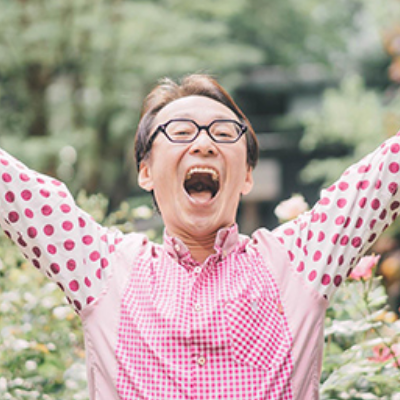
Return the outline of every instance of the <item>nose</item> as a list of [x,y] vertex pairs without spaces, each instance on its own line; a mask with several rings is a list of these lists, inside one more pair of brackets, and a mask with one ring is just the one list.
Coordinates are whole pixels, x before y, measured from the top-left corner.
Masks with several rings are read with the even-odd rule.
[[209,156],[216,155],[217,153],[216,143],[210,137],[205,129],[202,129],[199,134],[198,136],[191,145],[190,152],[192,154],[199,154]]

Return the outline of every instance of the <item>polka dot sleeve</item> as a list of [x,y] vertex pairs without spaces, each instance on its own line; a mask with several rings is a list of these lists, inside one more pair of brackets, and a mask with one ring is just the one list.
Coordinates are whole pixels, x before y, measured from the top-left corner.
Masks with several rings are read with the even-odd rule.
[[398,188],[400,180],[400,132],[385,142],[375,151],[356,164],[347,169],[337,182],[321,192],[321,198],[311,211],[304,213],[296,219],[280,226],[273,232],[287,249],[290,258],[298,273],[302,275],[305,281],[325,296],[329,298],[376,239],[397,217],[400,204],[400,194]]
[[19,247],[25,256],[38,269],[58,284],[65,293],[68,300],[78,312],[96,299],[103,289],[110,273],[110,258],[121,238],[122,234],[116,231],[111,231],[99,225],[87,214],[77,207],[67,188],[60,182],[52,178],[34,172],[0,149],[0,224],[4,231]]

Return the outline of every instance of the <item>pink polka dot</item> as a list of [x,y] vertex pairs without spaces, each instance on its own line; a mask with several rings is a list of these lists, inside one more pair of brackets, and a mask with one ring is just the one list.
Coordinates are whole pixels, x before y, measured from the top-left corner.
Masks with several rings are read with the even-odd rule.
[[392,182],[388,185],[388,189],[390,193],[394,195],[395,194],[397,193],[398,189],[398,184],[394,182]]
[[345,221],[345,217],[343,216],[338,216],[335,220],[335,224],[338,225],[342,225]]
[[71,211],[71,207],[70,206],[66,204],[62,204],[60,207],[61,211],[64,213],[69,213]]
[[347,273],[346,275],[348,278],[353,270],[353,268],[349,268],[348,272]]
[[298,272],[300,272],[304,271],[305,265],[303,261],[301,261],[298,266],[297,269]]
[[76,310],[79,311],[82,309],[82,305],[81,304],[78,300],[74,300],[73,303],[75,307]]
[[307,235],[307,239],[310,240],[311,240],[313,236],[314,236],[313,231],[309,230]]
[[318,250],[314,253],[313,260],[316,262],[320,260],[322,256],[322,255],[321,251]]
[[386,218],[387,214],[387,210],[385,209],[383,209],[379,216],[380,219],[383,220]]
[[28,209],[25,209],[24,213],[26,217],[31,218],[33,218],[34,214],[32,210]]
[[3,181],[7,183],[11,182],[12,180],[12,179],[11,175],[7,173],[3,173],[2,176]]
[[16,223],[19,219],[19,214],[17,212],[13,211],[8,214],[8,220],[12,223]]
[[371,230],[373,229],[377,221],[378,220],[374,219],[372,220],[371,220],[369,225]]
[[371,205],[372,209],[376,210],[380,207],[380,203],[379,199],[376,198],[372,200]]
[[72,280],[69,284],[69,288],[73,291],[75,292],[78,291],[79,287],[79,285],[78,281],[74,280]]
[[90,245],[93,241],[93,237],[89,235],[86,235],[82,237],[82,242],[87,245]]
[[374,232],[373,234],[371,234],[368,240],[369,244],[370,243],[374,242],[377,236]]
[[90,304],[95,300],[94,297],[90,296],[86,299],[86,304],[88,305]]
[[398,215],[398,213],[394,213],[392,216],[392,221],[395,221],[397,219]]
[[102,258],[101,261],[101,266],[103,269],[107,267],[108,267],[109,263],[107,259],[106,258]]
[[40,258],[41,254],[41,250],[37,247],[35,245],[32,249],[32,251],[36,257]]
[[325,238],[325,233],[321,231],[320,231],[318,235],[318,242],[322,242]]
[[314,281],[317,275],[317,272],[314,270],[310,272],[308,276],[308,280],[310,281]]
[[5,235],[10,239],[12,239],[11,233],[9,231],[5,230],[4,231]]
[[308,256],[308,249],[306,245],[303,247],[303,251],[306,256]]
[[362,239],[359,237],[354,237],[351,242],[352,246],[356,248],[360,247],[362,243]]
[[319,220],[320,216],[318,213],[314,212],[312,213],[311,222],[317,222]]
[[384,162],[381,162],[378,168],[379,171],[382,171],[383,170]]
[[71,271],[74,271],[76,268],[76,261],[72,259],[69,259],[67,262],[67,269]]
[[39,268],[40,270],[41,266],[38,260],[34,259],[33,258],[32,263],[38,270]]
[[363,165],[359,167],[358,170],[359,173],[365,173],[369,171],[371,167],[370,165]]
[[47,247],[47,249],[48,253],[53,255],[57,253],[57,247],[55,245],[51,244],[50,243]]
[[28,201],[32,198],[32,193],[28,190],[24,190],[21,192],[21,196],[23,200]]
[[44,226],[43,230],[45,234],[45,235],[49,236],[53,235],[54,231],[54,227],[51,225],[49,224]]
[[346,235],[345,235],[341,238],[340,243],[340,245],[344,245],[343,246],[348,244],[349,240],[349,237]]
[[5,196],[6,201],[10,203],[14,202],[15,198],[15,196],[13,192],[10,191],[6,193]]
[[109,252],[111,253],[115,252],[115,246],[114,245],[110,245],[109,248]]
[[341,191],[346,191],[348,189],[349,185],[347,182],[340,182],[338,186]]
[[73,240],[69,239],[67,239],[64,243],[64,248],[68,251],[69,251],[73,250],[75,246],[75,242]]
[[380,189],[380,188],[382,185],[382,181],[378,179],[376,182],[375,187],[375,189]]
[[26,182],[30,180],[30,178],[27,174],[23,173],[22,172],[19,176],[20,180]]
[[45,189],[41,189],[39,192],[43,197],[48,198],[50,196],[50,192],[49,191]]
[[336,189],[336,187],[333,183],[331,186],[326,189],[327,191],[332,192]]
[[319,204],[324,205],[328,205],[330,203],[330,199],[326,197],[322,198],[321,198],[319,202]]
[[360,199],[359,202],[359,206],[362,208],[364,208],[367,202],[367,199],[368,198],[364,197]]
[[350,225],[351,221],[351,218],[349,217],[347,217],[344,225],[344,228],[346,228]]
[[100,253],[97,251],[93,251],[90,255],[89,257],[91,261],[97,261],[100,257]]
[[91,287],[92,283],[90,279],[87,277],[85,277],[84,282],[87,287]]
[[292,261],[294,260],[294,254],[290,251],[288,251],[288,255],[291,262]]
[[44,205],[41,210],[41,211],[44,216],[48,216],[52,214],[53,211],[51,206],[47,205]]
[[326,286],[327,285],[330,283],[331,279],[330,275],[326,274],[324,274],[321,280],[321,283]]
[[400,151],[400,145],[396,143],[393,143],[390,148],[391,152],[396,154],[397,153]]
[[6,166],[9,165],[9,162],[6,160],[2,158],[1,160],[0,158],[0,163]]
[[44,184],[45,183],[44,179],[40,178],[37,178],[36,181],[41,184]]
[[23,238],[21,237],[23,236],[20,236],[17,241],[20,246],[25,247],[27,246],[27,244]]
[[342,282],[342,276],[338,275],[336,275],[334,279],[334,285],[337,287],[339,287]]
[[73,229],[73,225],[72,222],[68,221],[64,221],[62,224],[62,228],[67,231],[69,231]]
[[79,217],[78,219],[80,228],[81,227],[85,227],[86,226],[86,222],[85,221],[83,218]]
[[55,274],[58,274],[60,271],[60,266],[56,263],[52,263],[50,266],[51,271]]
[[370,183],[368,180],[362,180],[364,181],[359,181],[356,186],[358,190],[359,189],[363,190],[367,189]]
[[361,227],[363,223],[363,220],[360,216],[357,220],[355,227],[358,228],[360,228]]
[[59,191],[58,194],[60,197],[65,198],[67,197],[67,193],[63,191]]
[[96,270],[96,277],[99,279],[101,279],[102,273],[101,274],[101,269],[100,268]]
[[338,207],[341,208],[345,207],[347,203],[346,199],[342,198],[340,199],[338,199],[337,204]]
[[397,162],[393,162],[389,164],[389,171],[393,173],[397,173],[399,171],[400,167],[398,163]]
[[286,229],[285,228],[284,233],[285,235],[290,236],[294,234],[294,230],[290,228]]
[[337,233],[333,235],[332,238],[332,243],[335,244],[336,244],[339,238],[339,233],[338,235]]
[[37,236],[37,229],[34,227],[30,227],[27,229],[27,233],[29,237],[33,239],[34,238]]
[[399,209],[400,203],[400,202],[396,201],[395,200],[392,204],[391,202],[390,209],[393,211],[397,209],[398,207]]
[[324,213],[321,213],[321,223],[324,223],[327,219],[328,218],[326,213],[322,212]]
[[296,242],[295,242],[297,247],[300,248],[302,247],[302,240],[299,236],[296,240]]

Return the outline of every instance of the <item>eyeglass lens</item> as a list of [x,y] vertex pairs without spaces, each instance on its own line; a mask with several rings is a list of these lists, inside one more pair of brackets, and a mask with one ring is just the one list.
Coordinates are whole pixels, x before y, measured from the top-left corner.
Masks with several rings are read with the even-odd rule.
[[[165,131],[172,141],[191,141],[197,134],[199,130],[198,126],[192,121],[178,120],[176,121],[172,121],[165,126]],[[225,142],[235,141],[241,133],[241,129],[240,125],[233,121],[215,121],[209,125],[208,129],[209,133],[215,140]]]

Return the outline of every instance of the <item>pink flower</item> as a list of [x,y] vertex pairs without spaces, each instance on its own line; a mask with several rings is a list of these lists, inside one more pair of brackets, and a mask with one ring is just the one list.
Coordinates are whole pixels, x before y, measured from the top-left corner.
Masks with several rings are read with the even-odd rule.
[[350,278],[357,280],[363,279],[367,279],[371,278],[372,274],[372,271],[377,264],[380,258],[380,255],[374,256],[376,255],[370,255],[372,256],[368,256],[362,257],[356,266],[352,271],[350,275]]
[[276,215],[280,221],[287,221],[291,220],[295,218],[300,214],[308,210],[309,207],[305,200],[303,196],[296,194],[291,197],[290,199],[283,201],[276,207],[274,211]]
[[375,362],[379,363],[388,361],[389,360],[394,359],[393,367],[400,367],[400,343],[395,343],[397,344],[393,344],[389,349],[389,347],[382,344],[378,345],[373,348],[373,352],[374,356],[369,358],[369,360]]

